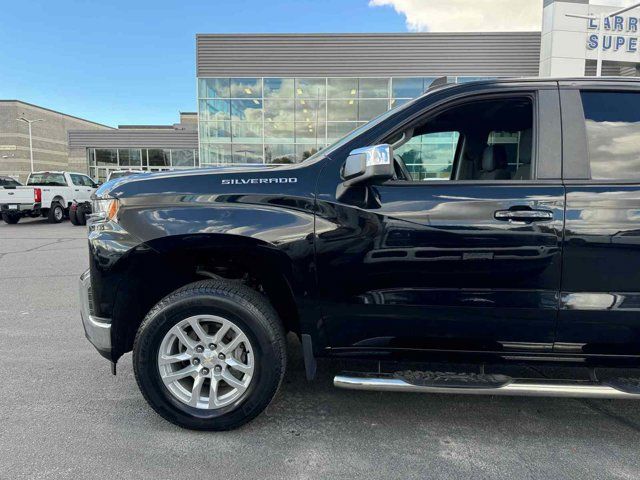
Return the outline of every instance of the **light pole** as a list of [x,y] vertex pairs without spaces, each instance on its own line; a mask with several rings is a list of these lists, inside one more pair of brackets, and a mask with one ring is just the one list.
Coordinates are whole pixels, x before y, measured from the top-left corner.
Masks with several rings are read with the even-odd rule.
[[640,6],[640,1],[632,5],[622,8],[608,14],[601,13],[599,17],[594,15],[569,14],[565,14],[565,16],[573,18],[578,18],[590,20],[598,20],[598,26],[597,33],[598,37],[597,56],[596,76],[601,76],[602,72],[602,53],[603,45],[604,19],[614,17]]
[[19,118],[16,120],[24,122],[28,124],[29,136],[30,156],[31,168],[31,172],[35,171],[34,170],[33,146],[32,141],[32,124],[37,122],[44,121],[43,119],[39,119],[29,120],[23,116]]

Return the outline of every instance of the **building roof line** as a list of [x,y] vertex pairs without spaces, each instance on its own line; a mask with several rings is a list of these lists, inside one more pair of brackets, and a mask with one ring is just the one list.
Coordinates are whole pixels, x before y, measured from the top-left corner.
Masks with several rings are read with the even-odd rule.
[[135,124],[128,125],[118,125],[117,130],[146,130],[150,129],[155,130],[171,130],[171,129],[175,130],[175,127],[172,125],[151,125],[139,124],[141,125]]
[[488,31],[466,32],[388,32],[340,33],[323,32],[307,33],[242,33],[195,33],[196,38],[203,37],[368,37],[372,36],[379,37],[414,37],[423,36],[427,37],[432,36],[450,36],[452,35],[459,36],[496,35],[505,36],[503,35],[542,34],[541,30],[525,30],[521,31]]
[[103,124],[80,117],[68,114],[58,111],[44,107],[20,100],[16,99],[0,99],[0,103],[18,103],[60,115],[82,121],[87,122],[92,124],[111,129],[115,129],[114,127],[107,125]]

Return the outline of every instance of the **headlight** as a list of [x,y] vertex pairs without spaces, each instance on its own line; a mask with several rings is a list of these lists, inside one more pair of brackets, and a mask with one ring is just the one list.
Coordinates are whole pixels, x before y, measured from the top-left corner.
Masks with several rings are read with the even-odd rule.
[[119,199],[97,199],[92,201],[92,212],[91,216],[93,221],[102,221],[115,220],[119,209]]

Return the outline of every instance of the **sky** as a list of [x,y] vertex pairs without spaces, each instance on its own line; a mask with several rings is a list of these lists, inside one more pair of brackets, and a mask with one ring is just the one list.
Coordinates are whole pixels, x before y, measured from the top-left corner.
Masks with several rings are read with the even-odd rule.
[[[18,99],[112,126],[120,124],[170,124],[178,122],[178,111],[196,111],[195,33],[264,33],[454,31],[540,30],[542,0],[152,0],[27,0],[17,1],[1,0],[2,21],[0,31],[0,99]],[[598,0],[598,3],[627,4],[633,0]]]

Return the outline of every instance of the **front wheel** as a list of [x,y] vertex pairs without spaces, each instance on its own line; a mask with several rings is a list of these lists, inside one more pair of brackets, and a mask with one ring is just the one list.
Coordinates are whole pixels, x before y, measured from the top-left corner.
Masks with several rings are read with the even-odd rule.
[[264,296],[242,284],[220,280],[206,280],[187,285],[161,300],[149,313],[140,326],[134,343],[133,358],[135,376],[143,395],[154,410],[167,420],[182,427],[201,430],[227,430],[236,428],[253,419],[268,406],[282,381],[286,364],[285,333],[277,314]]

